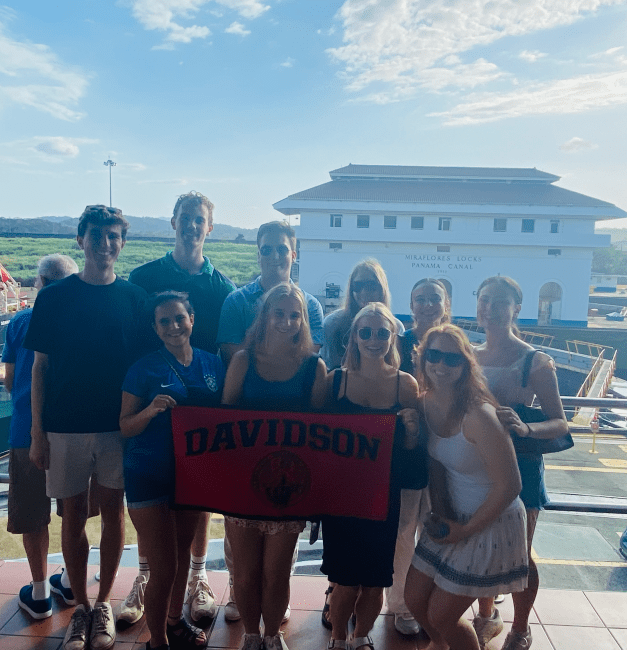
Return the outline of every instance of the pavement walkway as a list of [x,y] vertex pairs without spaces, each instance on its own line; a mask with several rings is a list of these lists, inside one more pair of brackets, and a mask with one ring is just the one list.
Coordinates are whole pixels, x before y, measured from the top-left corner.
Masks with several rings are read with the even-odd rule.
[[[539,594],[531,620],[534,650],[627,650],[627,593],[591,591],[542,589]],[[34,621],[17,606],[17,592],[30,578],[27,563],[0,560],[0,650],[59,650],[72,611],[53,595],[53,616],[42,621]],[[324,602],[325,578],[316,576],[293,576],[291,602],[292,613],[290,621],[284,626],[285,640],[290,650],[324,650],[330,635],[320,624],[320,615]],[[218,615],[208,628],[208,648],[237,649],[243,630],[241,623],[225,623],[222,609],[228,596],[228,578],[226,572],[210,572],[209,579],[221,606]],[[394,618],[384,611],[378,618],[372,633],[376,650],[423,650],[429,641],[423,637],[403,637],[394,630]],[[114,650],[143,650],[149,637],[145,622],[143,618],[135,625],[118,635]],[[122,567],[114,586],[113,597],[114,610],[128,593],[136,573],[134,568]],[[505,631],[488,645],[489,650],[501,649],[513,613],[511,596],[499,607],[506,626]],[[94,578],[98,566],[90,566],[88,574],[89,594],[95,597],[98,585]],[[59,565],[49,564],[49,575],[61,570]]]

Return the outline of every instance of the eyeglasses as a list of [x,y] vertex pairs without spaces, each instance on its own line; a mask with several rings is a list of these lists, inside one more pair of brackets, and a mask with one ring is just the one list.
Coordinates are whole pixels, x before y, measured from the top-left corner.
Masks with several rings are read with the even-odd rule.
[[279,257],[283,257],[287,256],[290,252],[290,248],[283,244],[275,246],[267,245],[260,247],[259,251],[261,255],[265,257],[270,256],[275,249]]
[[373,280],[369,280],[365,281],[354,281],[352,284],[352,289],[355,293],[359,293],[364,289],[370,292],[380,291],[381,287],[379,283]]
[[428,296],[419,296],[413,299],[413,302],[415,305],[424,306],[427,304],[434,305],[438,305],[442,303],[442,297],[437,294],[433,294]]
[[380,328],[376,331],[369,327],[363,327],[358,330],[358,335],[361,340],[369,340],[374,334],[378,340],[384,341],[389,339],[391,335],[391,331],[386,328]]
[[460,353],[443,352],[443,351],[436,349],[426,349],[424,353],[425,359],[428,362],[432,364],[437,364],[443,361],[446,366],[451,367],[456,367],[460,365],[465,361],[465,357]]

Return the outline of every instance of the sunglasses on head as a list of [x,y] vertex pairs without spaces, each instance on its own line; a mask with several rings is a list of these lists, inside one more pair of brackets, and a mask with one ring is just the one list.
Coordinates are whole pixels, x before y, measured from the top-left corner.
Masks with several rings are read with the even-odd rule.
[[290,248],[283,244],[276,246],[266,245],[260,247],[259,251],[261,255],[265,257],[270,256],[275,249],[279,257],[284,257],[288,255],[290,251]]
[[426,361],[432,364],[437,364],[442,362],[449,367],[456,367],[460,365],[464,362],[465,358],[461,353],[444,352],[439,349],[425,349],[424,355]]
[[364,289],[370,292],[374,292],[380,290],[380,286],[379,283],[373,280],[368,280],[366,281],[354,281],[352,285],[352,289],[355,293],[359,293]]
[[374,330],[369,327],[364,327],[359,329],[358,330],[358,335],[361,340],[369,340],[373,335],[379,340],[388,340],[391,335],[391,331],[386,328],[379,328],[378,330]]

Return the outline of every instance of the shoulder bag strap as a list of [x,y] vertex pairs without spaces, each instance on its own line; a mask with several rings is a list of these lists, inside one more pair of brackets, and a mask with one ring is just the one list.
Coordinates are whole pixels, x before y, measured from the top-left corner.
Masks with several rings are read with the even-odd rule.
[[525,358],[521,380],[521,384],[523,388],[527,387],[528,380],[532,363],[533,362],[533,358],[537,350],[533,349],[527,353]]

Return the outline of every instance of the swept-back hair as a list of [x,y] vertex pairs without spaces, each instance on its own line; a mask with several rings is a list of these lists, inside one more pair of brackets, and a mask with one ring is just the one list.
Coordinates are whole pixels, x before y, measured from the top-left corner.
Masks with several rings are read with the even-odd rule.
[[413,293],[415,289],[425,284],[428,284],[436,286],[442,290],[444,295],[444,312],[439,324],[443,324],[451,322],[451,303],[447,288],[441,280],[434,278],[426,277],[428,278],[423,278],[417,281],[413,286],[410,293],[410,308],[413,304]]
[[368,316],[379,316],[385,320],[391,333],[389,341],[390,343],[390,348],[384,359],[387,364],[397,369],[400,367],[400,356],[396,344],[397,328],[396,319],[386,305],[380,302],[374,302],[368,304],[359,311],[353,319],[349,333],[349,338],[345,354],[342,365],[350,370],[359,370],[361,359],[358,347],[358,335],[359,323],[362,318]]
[[480,366],[477,361],[472,347],[463,330],[452,324],[442,324],[427,331],[418,349],[418,356],[417,377],[420,387],[427,392],[433,389],[433,384],[425,372],[426,362],[424,351],[429,349],[434,340],[439,337],[447,338],[454,344],[458,351],[464,358],[462,374],[456,384],[455,389],[456,399],[454,405],[454,415],[460,418],[474,405],[479,405],[486,402],[496,407],[498,403],[488,389]]
[[157,293],[150,296],[146,303],[146,313],[150,322],[155,325],[155,316],[156,308],[168,302],[178,302],[183,306],[190,316],[195,313],[193,306],[189,298],[189,294],[185,292],[180,292],[172,290],[169,290]]
[[[482,289],[490,285],[497,285],[505,289],[511,297],[516,305],[522,305],[523,299],[523,295],[522,290],[518,283],[513,279],[507,276],[492,276],[487,278],[480,284],[476,294],[478,301]],[[514,334],[520,338],[522,337],[516,321],[512,321],[511,328]]]
[[260,248],[262,237],[267,234],[284,235],[289,239],[291,250],[295,252],[297,239],[295,231],[287,221],[283,220],[283,221],[277,220],[265,223],[260,226],[257,233],[257,244]]
[[295,357],[304,358],[314,353],[314,346],[311,335],[308,314],[307,303],[304,294],[294,283],[280,283],[269,290],[262,298],[262,304],[253,323],[247,332],[243,347],[249,350],[254,354],[264,345],[267,334],[267,326],[270,312],[281,299],[291,297],[296,298],[300,305],[302,317],[300,331],[294,335],[293,340]]
[[391,296],[386,275],[380,263],[375,259],[370,258],[361,261],[352,269],[345,294],[345,300],[342,308],[350,314],[351,318],[354,318],[360,308],[353,296],[353,286],[354,278],[360,270],[366,270],[371,272],[380,286],[382,291],[382,298],[381,302],[389,309],[391,308]]

